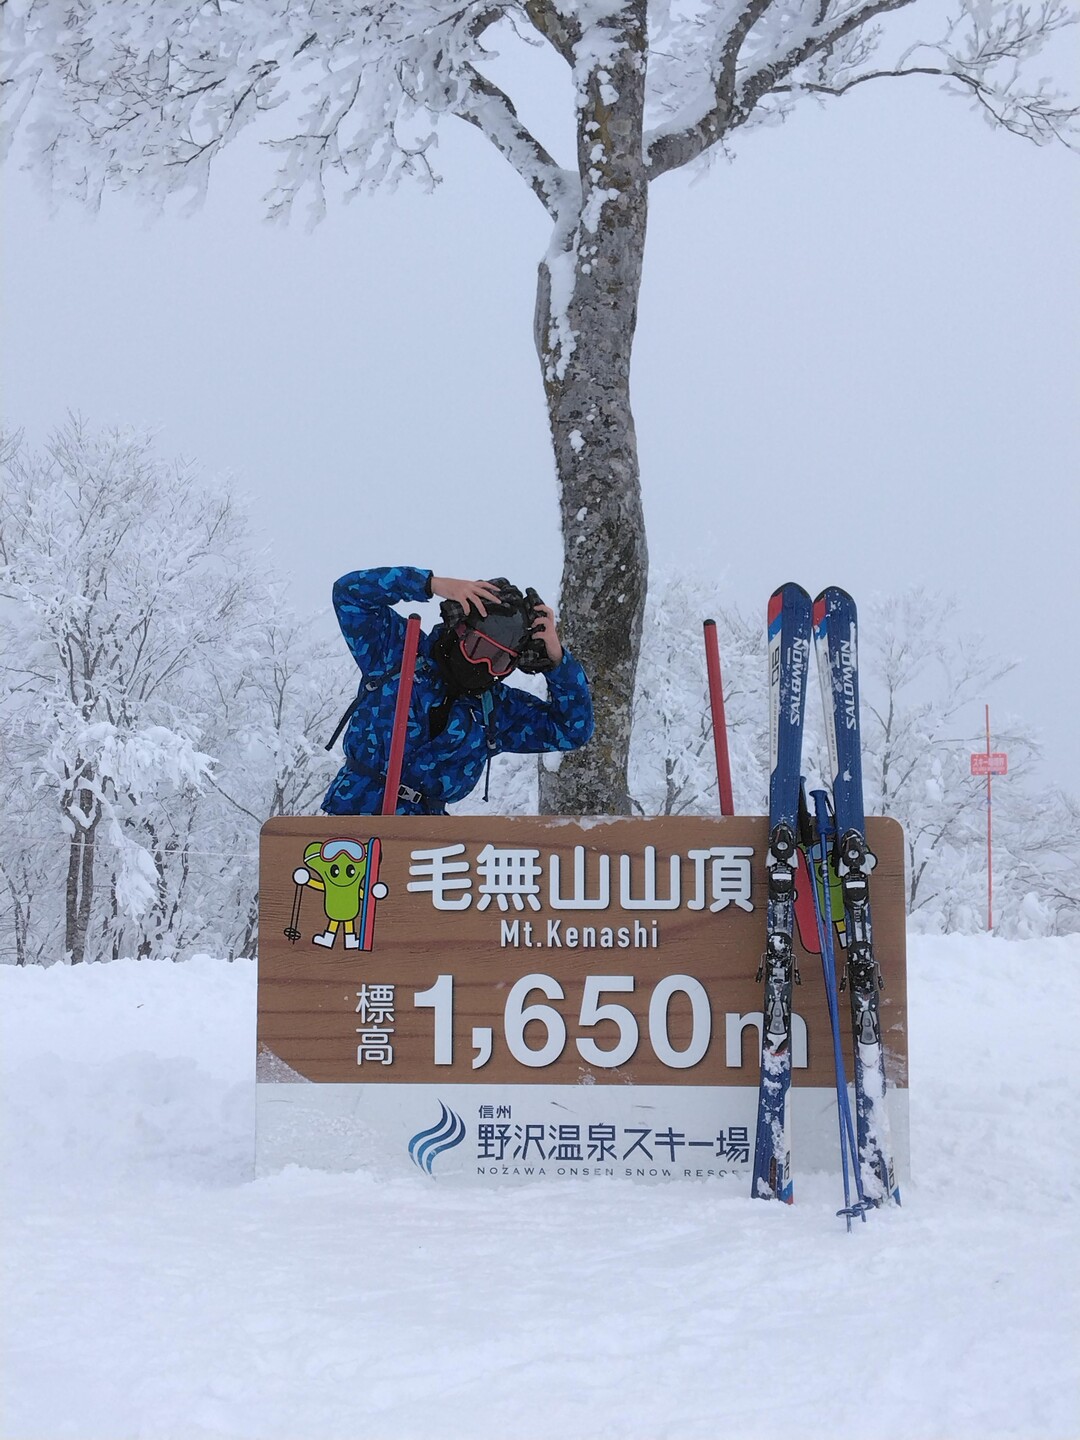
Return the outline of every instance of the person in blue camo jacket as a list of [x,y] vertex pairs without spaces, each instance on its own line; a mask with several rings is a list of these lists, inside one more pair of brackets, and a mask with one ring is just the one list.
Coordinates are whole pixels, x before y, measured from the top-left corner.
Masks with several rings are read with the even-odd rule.
[[[332,599],[341,631],[363,677],[356,700],[343,721],[345,763],[326,793],[321,810],[330,815],[376,814],[381,812],[406,626],[405,619],[391,607],[396,603],[441,598],[442,623],[420,637],[396,814],[444,814],[446,805],[464,798],[474,789],[495,754],[570,751],[584,745],[594,732],[591,698],[583,668],[561,644],[552,610],[531,589],[523,595],[505,580],[469,581],[434,577],[431,571],[409,566],[354,571],[335,582]],[[547,676],[547,701],[501,682],[515,669]]]

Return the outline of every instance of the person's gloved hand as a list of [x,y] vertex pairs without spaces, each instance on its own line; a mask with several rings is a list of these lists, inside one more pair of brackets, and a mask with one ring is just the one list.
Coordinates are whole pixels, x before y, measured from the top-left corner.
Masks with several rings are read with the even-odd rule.
[[543,642],[549,658],[553,665],[558,665],[563,657],[563,648],[557,630],[554,612],[549,605],[540,604],[535,607],[539,618],[532,628],[532,634]]
[[433,596],[456,601],[467,614],[473,609],[482,617],[487,615],[486,603],[498,603],[498,592],[486,581],[474,581],[431,576],[431,588]]

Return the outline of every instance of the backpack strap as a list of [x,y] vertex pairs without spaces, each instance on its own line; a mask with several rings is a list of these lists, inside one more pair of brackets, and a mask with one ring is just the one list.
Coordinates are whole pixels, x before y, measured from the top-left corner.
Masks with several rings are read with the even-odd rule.
[[493,718],[494,714],[494,701],[490,691],[484,691],[481,696],[481,704],[488,755],[485,770],[485,786],[483,799],[485,803],[489,803],[490,776],[492,759],[496,751],[497,743],[494,736]]
[[395,671],[379,676],[366,676],[360,683],[356,696],[344,712],[329,741],[325,746],[326,751],[332,750],[337,741],[365,697],[384,687],[388,683],[397,679],[401,673],[400,665]]

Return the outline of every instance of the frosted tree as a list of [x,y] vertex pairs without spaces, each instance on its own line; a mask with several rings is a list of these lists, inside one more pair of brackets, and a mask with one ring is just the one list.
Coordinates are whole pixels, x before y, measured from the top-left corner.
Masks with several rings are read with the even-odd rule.
[[[258,934],[257,863],[259,829],[270,816],[315,813],[340,762],[324,749],[345,704],[340,691],[340,660],[337,643],[311,639],[311,625],[292,612],[276,586],[254,583],[251,610],[239,632],[239,661],[220,688],[204,741],[215,760],[206,783],[194,801],[189,824],[194,846],[221,857],[214,874],[199,871],[203,906],[185,905],[184,928],[174,937],[179,945],[210,944],[231,955],[253,955]],[[193,934],[192,923],[196,913],[211,922],[212,933]]]
[[[1037,787],[1013,774],[994,783],[993,898],[993,929],[998,935],[1021,936],[1074,933],[1080,928],[1080,804],[1059,787]],[[915,922],[923,928],[971,932],[984,930],[987,922],[986,827],[985,782],[971,781],[971,787],[980,793],[978,812],[967,847],[951,846],[928,872],[937,883],[935,894],[915,912]]]
[[0,449],[0,740],[5,760],[5,825],[0,832],[0,920],[4,958],[16,962],[185,952],[197,947],[230,954],[253,953],[259,828],[270,814],[313,812],[338,764],[323,749],[341,706],[335,645],[314,642],[260,567],[242,510],[223,484],[204,485],[192,467],[162,462],[147,437],[70,423],[37,455],[16,440]]
[[[475,127],[531,190],[551,221],[550,243],[539,265],[535,333],[558,477],[564,552],[561,603],[567,639],[591,675],[598,722],[595,742],[542,775],[541,802],[546,811],[626,813],[630,712],[647,586],[647,551],[630,389],[630,370],[651,182],[728,149],[739,132],[776,121],[803,97],[832,100],[871,83],[936,81],[967,101],[990,123],[1039,144],[1071,140],[1077,110],[1046,81],[1026,78],[1030,60],[1076,17],[1062,0],[958,0],[947,22],[923,0],[527,0],[507,4],[481,0],[259,0],[7,0],[3,88],[10,127],[23,122],[28,162],[57,188],[97,205],[108,187],[136,186],[157,202],[178,191],[199,199],[222,148],[247,130],[262,137],[280,162],[266,201],[272,215],[286,217],[300,200],[317,220],[332,194],[352,195],[407,176],[434,185],[436,129],[447,119]],[[495,77],[498,52],[525,67],[541,46],[565,68],[567,105],[575,133],[574,153],[560,157],[531,130]],[[927,41],[892,40],[886,18],[915,4],[926,13]]]
[[5,731],[25,757],[32,789],[58,816],[53,848],[61,864],[64,901],[63,949],[74,964],[85,957],[100,850],[108,851],[114,912],[138,917],[157,903],[161,879],[152,848],[134,835],[129,817],[168,812],[168,799],[202,782],[209,760],[199,749],[199,722],[177,701],[239,611],[242,588],[231,502],[198,491],[190,472],[162,465],[139,436],[93,432],[74,421],[55,435],[42,456],[14,447],[6,456],[0,505],[0,594],[4,596],[2,721]]
[[721,656],[733,795],[738,813],[763,813],[767,792],[768,707],[764,625],[747,619],[714,582],[683,571],[654,573],[645,611],[633,722],[629,769],[633,810],[641,815],[720,814],[718,786],[702,624],[707,615],[716,620]]
[[[984,637],[961,628],[955,598],[918,587],[864,607],[861,619],[864,774],[867,810],[896,817],[904,827],[907,850],[908,911],[920,927],[949,930],[980,930],[986,923],[986,783],[970,774],[970,753],[984,748],[984,706],[1014,662],[993,655]],[[994,787],[995,927],[1005,933],[1051,933],[1075,929],[1080,918],[1074,896],[1080,862],[1080,834],[1070,822],[1077,803],[1062,790],[1039,782],[1039,743],[1021,718],[1002,716],[995,728],[995,746],[1009,753],[1009,775]]]
[[[958,609],[952,598],[917,588],[864,606],[860,623],[861,691],[865,794],[868,814],[892,816],[903,825],[906,844],[907,909],[920,929],[981,930],[986,916],[986,784],[970,775],[969,753],[982,748],[982,706],[1013,664],[993,656],[982,637],[958,630]],[[630,768],[634,809],[641,814],[717,814],[719,808],[701,629],[702,609],[711,609],[718,620],[736,807],[740,813],[763,813],[767,803],[768,705],[764,615],[748,620],[715,585],[698,576],[654,575],[645,616]],[[996,732],[995,744],[1009,752],[1010,775],[995,787],[995,929],[1012,934],[1063,933],[1080,928],[1080,829],[1075,798],[1037,781],[1038,745],[1022,722],[1007,719]],[[819,704],[807,706],[804,759],[810,789],[829,773]]]
[[998,907],[1006,932],[1024,936],[1048,933],[1066,934],[1080,932],[1080,801],[1057,786],[1045,792],[1029,796],[1024,792],[1008,802],[1006,826],[998,828],[1006,850],[996,867],[996,892],[1003,904]]

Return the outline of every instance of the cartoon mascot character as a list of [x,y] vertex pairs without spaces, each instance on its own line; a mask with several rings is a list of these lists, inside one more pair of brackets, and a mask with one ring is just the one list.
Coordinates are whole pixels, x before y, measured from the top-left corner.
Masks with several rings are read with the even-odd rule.
[[[312,943],[329,949],[333,947],[339,929],[343,929],[344,949],[371,949],[373,937],[375,902],[387,895],[387,886],[377,880],[380,842],[375,837],[365,843],[349,838],[334,838],[322,842],[313,841],[305,848],[302,865],[292,873],[298,900],[305,888],[322,893],[327,926],[325,931],[312,937]],[[299,938],[298,934],[287,933],[290,939]]]

